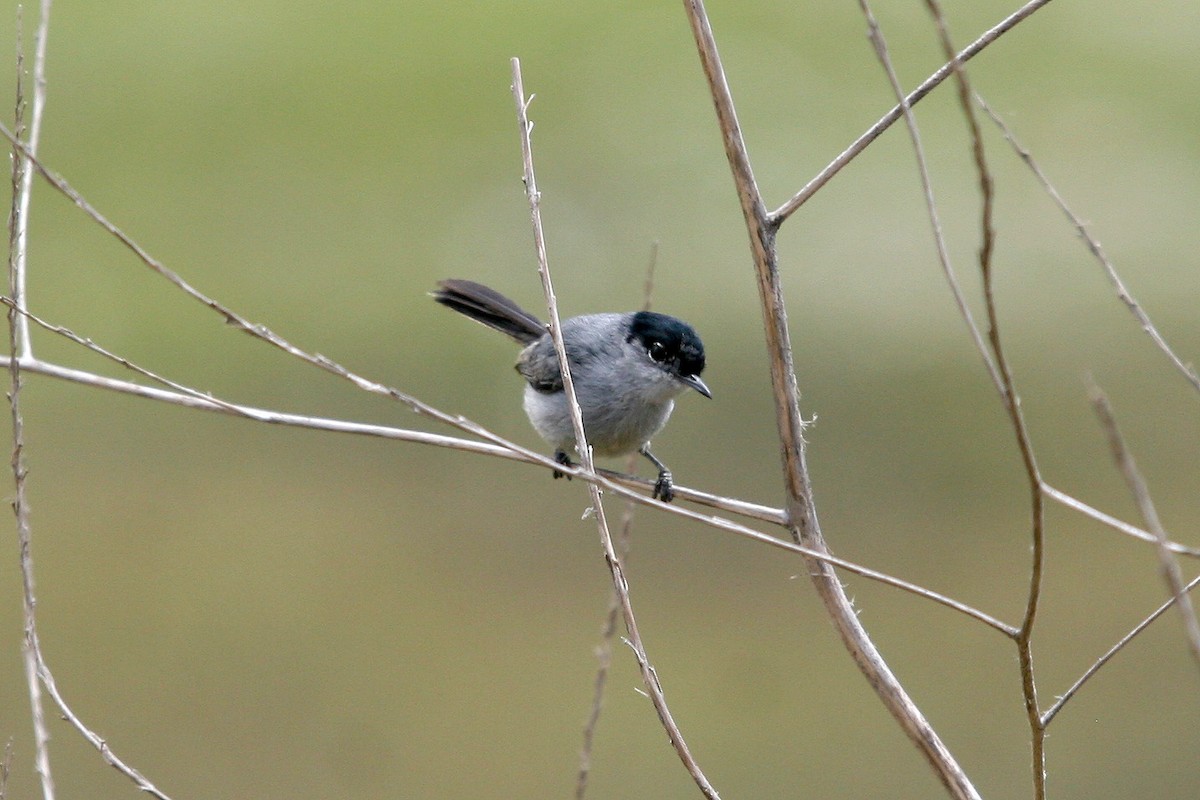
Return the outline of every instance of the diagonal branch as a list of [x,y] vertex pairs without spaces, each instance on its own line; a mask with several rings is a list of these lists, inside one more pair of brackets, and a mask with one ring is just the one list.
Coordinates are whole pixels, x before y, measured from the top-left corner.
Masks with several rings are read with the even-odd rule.
[[1004,121],[977,93],[974,99],[997,126],[1016,154],[1032,172],[1038,182],[1065,215],[1089,251],[1100,264],[1119,298],[1153,342],[1196,390],[1200,391],[1200,376],[1192,365],[1184,362],[1170,347],[1149,316],[1129,290],[1105,252],[1100,242],[1090,234],[1084,221],[1071,209],[1028,150],[1024,147]]
[[1003,380],[972,313],[953,266],[945,240],[919,129],[892,63],[885,40],[871,9],[866,0],[858,0],[868,26],[868,35],[900,106],[914,151],[927,214],[929,218],[938,259],[958,309],[995,388],[1003,395],[1004,391]]
[[[1122,638],[1083,673],[1080,678],[1049,707],[1042,716],[1042,726],[1047,727],[1065,705],[1094,674],[1123,649],[1138,635],[1176,603],[1176,598],[1173,597],[1159,607]],[[1200,584],[1200,575],[1189,582],[1184,588],[1184,592],[1190,592]]]
[[[714,104],[720,130],[747,227],[764,320],[786,492],[786,507],[794,540],[817,552],[828,553],[828,546],[821,534],[806,462],[805,441],[784,298],[780,283],[775,243],[776,229],[787,215],[769,216],[756,185],[731,95],[702,0],[685,0],[685,6]],[[814,585],[847,649],[886,707],[931,765],[949,792],[956,798],[975,798],[979,796],[969,779],[887,666],[859,621],[835,571],[824,560],[810,559],[808,564]]]
[[[627,640],[635,655],[647,692],[673,747],[692,778],[705,796],[711,800],[719,800],[719,796],[692,755],[667,705],[662,686],[645,650],[634,614],[623,565],[612,541],[598,483],[591,482],[588,487],[605,557],[627,631]],[[542,282],[550,318],[550,331],[557,353],[577,444],[577,451],[583,466],[589,472],[594,472],[591,448],[586,441],[581,409],[578,403],[562,336],[560,321],[549,269],[540,215],[540,195],[536,186],[530,137],[532,126],[527,114],[532,95],[527,99],[524,91],[519,59],[511,60],[513,81],[512,87],[521,133],[524,181],[530,208],[539,272]]]
[[770,221],[777,226],[798,210],[803,204],[837,173],[854,159],[888,128],[902,117],[904,106],[912,107],[952,74],[954,62],[965,63],[1020,23],[1049,3],[1051,0],[1031,0],[983,34],[957,54],[956,59],[947,62],[908,95],[903,104],[899,103],[882,117],[814,177],[795,195],[768,216]]
[[1200,626],[1190,597],[1187,592],[1179,565],[1169,548],[1169,539],[1159,517],[1148,487],[1124,441],[1116,421],[1115,415],[1107,397],[1099,387],[1093,383],[1090,388],[1091,400],[1095,411],[1106,433],[1113,456],[1118,468],[1122,474],[1147,527],[1154,534],[1162,574],[1172,598],[1176,603],[1184,625],[1185,634],[1193,657],[1200,666]]

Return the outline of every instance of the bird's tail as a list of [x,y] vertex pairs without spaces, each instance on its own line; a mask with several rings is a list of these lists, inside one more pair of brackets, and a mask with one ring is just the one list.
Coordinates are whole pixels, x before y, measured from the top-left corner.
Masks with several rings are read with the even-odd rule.
[[431,293],[435,301],[487,326],[504,333],[522,344],[528,344],[538,339],[546,333],[546,328],[540,320],[517,305],[514,301],[479,283],[460,279],[449,279],[438,282],[438,290]]

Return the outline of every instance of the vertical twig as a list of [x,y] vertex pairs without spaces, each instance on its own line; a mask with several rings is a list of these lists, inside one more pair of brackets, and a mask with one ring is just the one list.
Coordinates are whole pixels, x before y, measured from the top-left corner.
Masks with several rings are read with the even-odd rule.
[[1032,548],[1029,584],[1025,612],[1016,641],[1025,708],[1031,735],[1031,767],[1035,799],[1041,800],[1046,797],[1045,733],[1036,687],[1032,641],[1041,595],[1044,564],[1044,504],[1043,485],[1032,441],[1024,417],[1013,374],[1002,341],[994,289],[992,256],[995,236],[992,223],[994,188],[987,162],[981,133],[974,109],[969,78],[952,42],[946,21],[938,0],[926,0],[926,4],[935,22],[939,38],[954,75],[958,98],[971,137],[972,155],[981,191],[981,243],[978,255],[988,324],[988,338],[1001,379],[1000,394],[1012,427],[1029,486]]
[[[10,358],[9,363],[10,387],[8,392],[11,415],[13,444],[10,463],[14,481],[14,496],[12,505],[16,519],[20,566],[23,586],[24,638],[22,651],[26,674],[35,744],[35,768],[40,778],[44,800],[53,800],[55,793],[48,748],[49,734],[46,725],[38,669],[38,652],[33,561],[31,549],[31,527],[27,500],[24,455],[23,422],[20,405],[22,378],[19,358]],[[28,207],[27,196],[29,170],[23,156],[14,147],[11,181],[12,194],[9,221],[9,293],[15,294],[20,276],[21,233],[24,229],[24,209]],[[24,57],[21,30],[21,16],[18,12],[16,103],[15,108],[15,128],[19,137],[24,126]],[[16,354],[21,340],[21,316],[14,307],[7,311],[10,352]]]
[[[784,216],[770,217],[756,185],[730,91],[702,0],[685,0],[685,5],[714,104],[722,137],[747,226],[762,308],[783,464],[790,532],[795,541],[823,554],[830,552],[819,527],[807,465],[802,421],[785,306],[775,250],[775,233]],[[882,702],[926,758],[951,795],[957,798],[979,798],[969,779],[887,666],[859,621],[833,567],[821,560],[808,558],[807,563],[814,585],[847,649]]]
[[[584,727],[575,795],[576,800],[583,800],[586,794],[591,765],[595,734],[600,717],[612,656],[612,643],[616,633],[618,617],[620,612],[620,599],[614,588],[611,592],[600,642],[595,649],[597,661],[597,671],[594,683],[593,700],[590,712]],[[626,503],[623,511],[617,545],[622,563],[627,563],[631,542],[633,522],[636,504],[630,498]],[[644,283],[642,310],[650,311],[654,287],[654,276],[660,244],[656,240],[652,245]],[[630,453],[624,470],[630,474],[634,474],[639,453]]]
[[7,793],[7,786],[11,768],[13,749],[13,742],[11,738],[6,742],[3,758],[0,762],[0,800],[5,800]]
[[[585,472],[595,473],[591,450],[587,444],[581,411],[577,401],[562,336],[557,306],[550,275],[540,214],[540,196],[535,179],[530,136],[532,128],[528,115],[528,107],[533,98],[525,96],[519,60],[515,57],[511,61],[513,83],[512,88],[519,123],[523,161],[523,176],[530,208],[539,271],[550,317],[550,331],[558,357],[573,424],[579,457]],[[691,753],[668,708],[661,684],[645,650],[633,612],[628,584],[607,523],[599,485],[589,480],[589,490],[605,556],[616,593],[619,597],[629,643],[635,655],[649,696],[673,746],[685,767],[705,796],[713,800],[719,800],[719,796],[702,771]]]
[[[914,149],[926,210],[929,217],[938,258],[956,305],[966,325],[979,354],[997,391],[1003,394],[1004,388],[1002,379],[971,311],[952,264],[946,244],[929,173],[923,144],[918,126],[893,66],[885,40],[871,9],[866,0],[858,0],[868,26],[868,37],[885,72],[894,94],[897,98]],[[988,239],[990,252],[990,235]]]
[[[38,25],[35,35],[35,47],[33,71],[34,83],[29,125],[25,141],[29,154],[36,157],[46,101],[46,61],[48,30],[51,0],[41,0]],[[20,212],[16,219],[16,235],[14,264],[15,278],[11,287],[12,297],[20,309],[26,309],[26,259],[28,239],[28,222],[32,190],[33,170],[23,167],[18,195]],[[28,319],[21,317],[17,321],[17,338],[12,353],[23,360],[33,356]],[[21,158],[20,153],[14,153],[14,158]]]
[[1107,397],[1097,384],[1092,383],[1089,388],[1090,397],[1095,411],[1106,433],[1114,460],[1123,477],[1138,508],[1146,527],[1155,537],[1161,572],[1172,599],[1176,602],[1184,627],[1190,651],[1196,662],[1200,666],[1200,626],[1190,597],[1187,593],[1180,567],[1169,547],[1169,539],[1160,519],[1147,485],[1125,443],[1116,421],[1112,407]]
[[[40,777],[44,800],[53,800],[55,794],[48,749],[49,736],[42,703],[42,687],[50,695],[64,716],[102,755],[106,762],[133,780],[141,790],[163,800],[170,799],[116,756],[103,739],[86,727],[61,696],[41,651],[36,622],[36,601],[24,453],[23,419],[21,413],[22,359],[35,363],[29,346],[28,317],[17,299],[24,288],[24,241],[36,136],[34,132],[44,99],[44,66],[49,0],[43,0],[38,35],[34,113],[27,145],[22,146],[19,139],[13,140],[12,200],[9,219],[9,292],[14,301],[7,307],[10,353],[15,355],[22,346],[24,355],[7,359],[10,378],[9,402],[11,411],[13,446],[11,464],[15,486],[13,506],[17,524],[20,568],[22,573],[25,632],[23,652],[27,676],[35,741],[35,768]],[[23,53],[18,32],[18,71],[16,101],[16,136],[20,136],[23,129],[24,98]]]

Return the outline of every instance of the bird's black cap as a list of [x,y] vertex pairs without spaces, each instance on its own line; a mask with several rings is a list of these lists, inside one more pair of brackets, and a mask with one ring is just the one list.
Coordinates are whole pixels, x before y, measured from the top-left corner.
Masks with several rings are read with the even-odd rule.
[[674,317],[655,312],[641,311],[634,314],[631,321],[628,341],[638,340],[648,351],[654,360],[669,366],[682,377],[698,377],[705,367],[705,353],[701,339],[690,325]]

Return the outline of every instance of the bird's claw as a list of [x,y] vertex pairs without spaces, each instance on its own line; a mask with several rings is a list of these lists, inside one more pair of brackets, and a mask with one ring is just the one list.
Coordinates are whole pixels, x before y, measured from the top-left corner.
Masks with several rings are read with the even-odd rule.
[[660,471],[656,482],[653,489],[652,499],[660,499],[665,503],[671,503],[675,496],[673,488],[673,481],[671,472],[665,469]]
[[[573,463],[564,451],[559,450],[555,452],[554,459],[556,463],[566,467],[574,467]],[[565,478],[570,481],[572,476],[564,472],[555,469],[552,474],[554,479]]]

